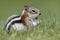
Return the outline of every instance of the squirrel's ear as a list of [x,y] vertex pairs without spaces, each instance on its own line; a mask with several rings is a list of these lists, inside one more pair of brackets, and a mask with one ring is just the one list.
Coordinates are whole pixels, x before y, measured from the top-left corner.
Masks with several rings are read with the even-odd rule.
[[24,7],[25,11],[29,11],[29,7],[31,6],[25,5]]

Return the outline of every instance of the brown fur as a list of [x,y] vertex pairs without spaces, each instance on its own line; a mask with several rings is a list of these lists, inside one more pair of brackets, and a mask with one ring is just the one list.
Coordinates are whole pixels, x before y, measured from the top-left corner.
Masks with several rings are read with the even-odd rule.
[[27,26],[28,24],[28,20],[29,16],[27,12],[25,12],[21,17],[22,23]]

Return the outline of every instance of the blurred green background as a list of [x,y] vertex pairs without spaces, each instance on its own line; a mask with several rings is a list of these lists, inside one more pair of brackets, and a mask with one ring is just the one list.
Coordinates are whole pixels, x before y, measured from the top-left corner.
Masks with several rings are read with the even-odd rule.
[[[60,40],[60,0],[0,0],[0,40]],[[31,28],[27,31],[19,32],[21,31],[17,32],[13,32],[9,34],[6,33],[3,29],[6,19],[10,16],[14,14],[18,14],[21,13],[24,7],[24,5],[30,5],[30,6],[38,8],[41,12],[42,14],[39,18],[41,21],[40,25],[36,26],[38,27],[32,28]]]

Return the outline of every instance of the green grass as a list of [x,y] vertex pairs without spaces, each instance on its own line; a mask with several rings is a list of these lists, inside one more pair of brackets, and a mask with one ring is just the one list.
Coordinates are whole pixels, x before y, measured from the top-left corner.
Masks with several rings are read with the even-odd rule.
[[[0,0],[0,40],[60,40],[60,17],[59,19],[60,15],[60,0]],[[27,4],[28,5],[30,5],[37,8],[41,11],[42,14],[39,18],[40,21],[41,19],[41,22],[38,26],[33,28],[34,27],[32,27],[25,31],[24,30],[22,31],[13,31],[8,34],[5,30],[3,30],[6,19],[11,15],[16,14],[22,13],[20,12],[23,10],[23,6]]]

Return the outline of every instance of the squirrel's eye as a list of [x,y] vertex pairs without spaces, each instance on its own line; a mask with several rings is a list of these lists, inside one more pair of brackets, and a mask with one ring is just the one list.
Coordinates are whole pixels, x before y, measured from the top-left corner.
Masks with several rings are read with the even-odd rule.
[[32,10],[32,12],[35,12],[35,10]]

